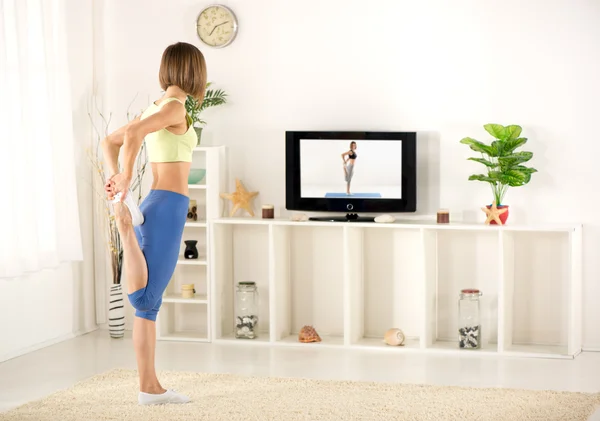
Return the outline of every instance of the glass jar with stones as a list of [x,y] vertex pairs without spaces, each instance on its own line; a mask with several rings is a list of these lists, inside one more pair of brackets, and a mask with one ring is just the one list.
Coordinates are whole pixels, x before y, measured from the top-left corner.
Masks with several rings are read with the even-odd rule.
[[254,339],[258,337],[258,321],[259,299],[257,288],[255,282],[238,282],[236,290],[235,313],[235,323],[234,330],[236,339]]
[[459,327],[458,331],[459,337],[459,347],[462,349],[477,349],[481,348],[481,333],[480,300],[482,293],[477,289],[463,289],[459,295],[458,306],[458,316]]

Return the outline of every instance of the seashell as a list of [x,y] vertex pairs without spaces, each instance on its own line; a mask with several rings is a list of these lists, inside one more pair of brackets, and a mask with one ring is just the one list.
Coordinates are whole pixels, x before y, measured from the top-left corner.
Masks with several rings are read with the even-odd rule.
[[308,220],[308,219],[307,215],[303,214],[293,214],[290,219],[291,221],[300,222],[304,222]]
[[312,326],[305,326],[300,330],[299,337],[299,341],[302,343],[321,342],[321,338],[320,337],[316,331]]
[[402,330],[397,328],[393,328],[386,331],[384,336],[384,340],[386,344],[394,346],[404,346],[405,336]]
[[375,218],[375,222],[378,223],[391,223],[395,221],[395,218],[391,215],[387,214],[383,214],[376,217]]

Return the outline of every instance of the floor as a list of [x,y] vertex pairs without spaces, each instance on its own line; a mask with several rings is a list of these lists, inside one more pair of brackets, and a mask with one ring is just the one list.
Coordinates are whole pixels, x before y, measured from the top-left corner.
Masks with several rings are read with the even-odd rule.
[[[301,377],[324,379],[356,380],[484,387],[499,387],[594,392],[600,392],[600,353],[584,353],[574,360],[530,359],[470,356],[410,355],[394,355],[388,352],[326,349],[328,348],[249,346],[234,344],[201,344],[178,342],[159,342],[157,349],[157,366],[159,370],[169,370],[213,372],[260,376]],[[43,397],[93,375],[115,368],[136,368],[130,335],[123,339],[113,340],[104,329],[89,334],[54,345],[0,364],[0,412]],[[600,411],[589,420],[600,421]]]

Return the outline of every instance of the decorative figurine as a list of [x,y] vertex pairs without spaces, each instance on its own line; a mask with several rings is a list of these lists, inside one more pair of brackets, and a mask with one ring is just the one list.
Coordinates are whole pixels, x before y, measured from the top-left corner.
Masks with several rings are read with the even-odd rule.
[[493,221],[499,225],[503,225],[500,215],[508,211],[508,208],[498,208],[495,200],[490,208],[485,207],[481,209],[486,213],[487,217],[485,224],[489,225]]
[[377,223],[391,223],[395,222],[395,217],[389,214],[383,214],[376,217],[375,217],[374,221]]
[[402,330],[397,328],[392,328],[385,332],[384,340],[387,345],[396,346],[404,346],[405,336]]
[[236,212],[241,208],[248,212],[251,216],[255,216],[252,207],[252,200],[260,193],[256,192],[248,192],[245,188],[240,180],[236,178],[236,191],[232,193],[221,193],[219,197],[229,200],[233,203],[233,207],[230,213],[230,217],[233,217]]
[[188,222],[193,221],[197,221],[198,217],[197,212],[197,201],[195,200],[190,200],[189,206],[188,207],[187,220]]
[[308,221],[308,216],[305,214],[293,214],[290,218],[291,221],[298,222],[304,222]]
[[304,343],[322,342],[320,337],[316,331],[312,326],[305,326],[300,330],[299,337],[299,342]]

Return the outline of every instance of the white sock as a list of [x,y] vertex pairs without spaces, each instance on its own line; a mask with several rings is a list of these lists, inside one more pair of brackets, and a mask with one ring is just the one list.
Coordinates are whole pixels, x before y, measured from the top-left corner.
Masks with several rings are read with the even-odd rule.
[[152,405],[173,403],[174,404],[182,404],[190,402],[190,399],[186,396],[175,392],[174,390],[169,389],[162,394],[151,394],[143,392],[139,392],[138,401],[140,405]]
[[[132,222],[133,226],[137,226],[143,224],[144,220],[144,216],[135,202],[132,196],[132,194],[130,190],[123,203],[126,205],[129,210],[132,217]],[[112,203],[116,203],[119,202],[122,195],[120,191],[115,196]]]

